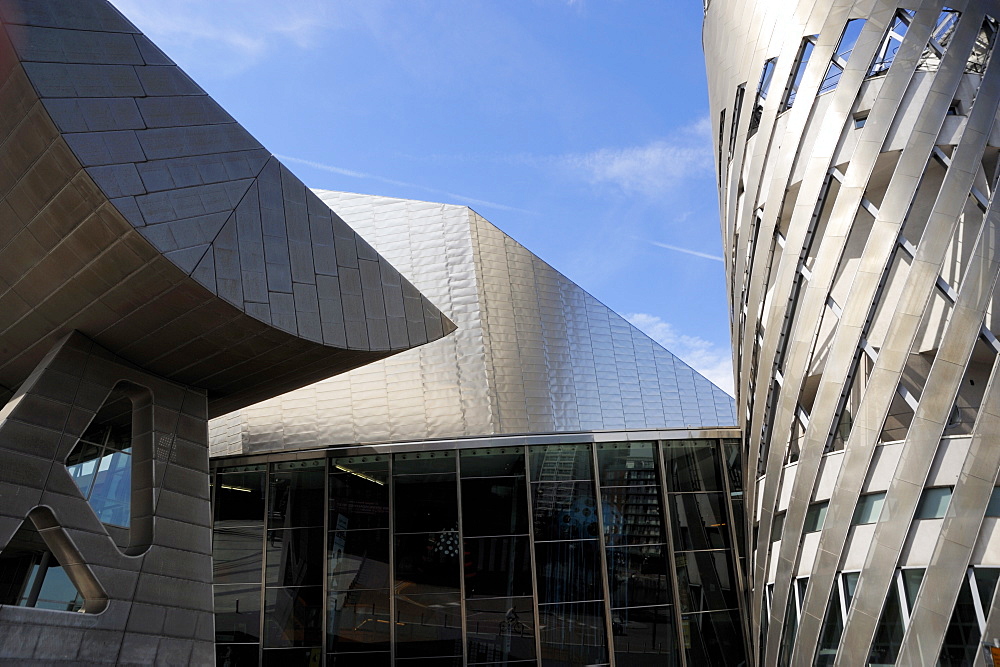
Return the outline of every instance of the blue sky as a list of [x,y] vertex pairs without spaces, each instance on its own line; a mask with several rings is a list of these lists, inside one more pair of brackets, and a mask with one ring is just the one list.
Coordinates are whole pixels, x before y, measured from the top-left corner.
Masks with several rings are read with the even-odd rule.
[[701,3],[691,0],[337,0],[112,0],[129,17],[261,141],[312,187],[469,205],[725,389],[732,391],[724,280],[709,121],[700,38]]

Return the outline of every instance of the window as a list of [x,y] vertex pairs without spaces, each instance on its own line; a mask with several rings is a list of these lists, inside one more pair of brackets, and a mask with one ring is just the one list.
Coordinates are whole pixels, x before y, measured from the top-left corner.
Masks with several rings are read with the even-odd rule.
[[952,494],[952,487],[936,487],[924,489],[916,514],[916,519],[935,519],[944,517]]
[[865,23],[865,19],[851,19],[847,24],[820,88],[819,93],[829,92],[837,86],[862,29]]
[[828,501],[824,501],[811,504],[808,509],[806,516],[804,528],[804,532],[807,533],[820,531],[823,527],[829,503]]
[[857,130],[865,126],[868,116],[867,112],[863,114],[859,114],[854,117],[854,125]]
[[807,65],[814,49],[818,35],[812,35],[804,38],[798,54],[792,76],[786,89],[782,105],[782,110],[790,109],[794,105],[795,98]]
[[772,524],[771,531],[771,543],[781,539],[783,530],[783,526],[785,518],[785,513],[775,514]]
[[903,10],[897,14],[888,30],[869,70],[868,76],[874,76],[886,73],[891,65],[905,36],[912,19],[911,10]]
[[759,127],[763,111],[763,103],[766,99],[771,83],[776,63],[776,58],[771,58],[765,62],[764,66],[758,86],[748,133],[748,137],[753,135]]
[[1000,517],[1000,487],[994,487],[988,504],[986,510],[986,517]]
[[852,521],[852,525],[857,525],[872,524],[877,522],[887,493],[883,492],[873,493],[862,495],[859,499]]

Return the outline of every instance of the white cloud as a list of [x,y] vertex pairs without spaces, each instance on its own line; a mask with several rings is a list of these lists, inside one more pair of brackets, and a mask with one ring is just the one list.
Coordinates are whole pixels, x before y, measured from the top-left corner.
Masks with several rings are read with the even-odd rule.
[[733,374],[730,350],[720,348],[708,341],[695,336],[690,336],[678,333],[672,325],[657,316],[643,313],[625,314],[625,319],[645,333],[730,395],[734,395]]
[[565,166],[580,173],[592,184],[614,186],[629,194],[638,194],[655,197],[676,189],[688,179],[701,178],[712,168],[712,151],[710,135],[710,121],[706,117],[682,129],[670,137],[653,141],[645,145],[620,148],[604,148],[590,153],[565,156],[562,160]]

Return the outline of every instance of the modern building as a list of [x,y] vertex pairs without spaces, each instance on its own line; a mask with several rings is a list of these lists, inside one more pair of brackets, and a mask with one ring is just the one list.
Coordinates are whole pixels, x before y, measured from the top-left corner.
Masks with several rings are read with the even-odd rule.
[[468,207],[331,192],[316,193],[436,304],[458,329],[444,339],[216,419],[211,426],[215,503],[215,599],[218,664],[418,665],[742,665],[746,661],[742,581],[742,463],[731,398]]
[[995,57],[1000,3],[982,0],[954,2],[710,0],[705,3],[704,43],[709,76],[738,390],[738,410],[748,473],[751,639],[760,665],[982,665],[984,645],[1000,638],[1000,532],[998,371],[997,240],[1000,205],[996,200],[1000,135],[1000,58]]

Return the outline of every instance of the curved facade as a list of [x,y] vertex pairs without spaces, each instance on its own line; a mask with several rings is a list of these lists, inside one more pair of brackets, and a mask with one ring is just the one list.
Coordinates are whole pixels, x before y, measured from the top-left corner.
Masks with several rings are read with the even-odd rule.
[[996,379],[999,326],[996,291],[1000,205],[995,201],[1000,131],[995,122],[1000,96],[1000,59],[994,56],[1000,3],[993,1],[925,2],[804,0],[796,2],[716,0],[706,4],[704,38],[715,135],[740,418],[743,427],[750,515],[751,636],[760,664],[972,664],[1000,632],[1000,605],[995,597],[1000,554],[996,484],[1000,458],[1000,380]]

